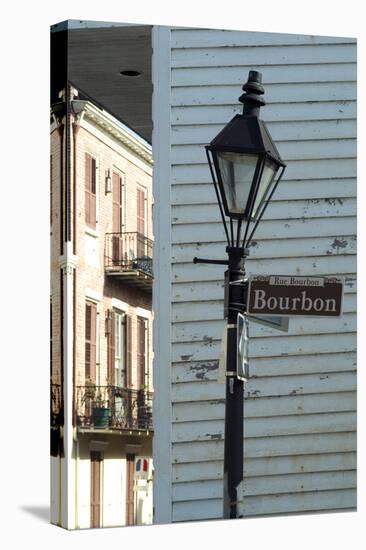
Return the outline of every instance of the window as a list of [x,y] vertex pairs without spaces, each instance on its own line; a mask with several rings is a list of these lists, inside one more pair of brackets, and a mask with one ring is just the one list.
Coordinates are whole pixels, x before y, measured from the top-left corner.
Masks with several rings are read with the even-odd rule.
[[147,349],[148,338],[147,337],[147,331],[148,323],[147,319],[138,316],[137,321],[137,389],[141,389],[141,386],[147,386],[147,373],[148,375],[147,360],[148,356]]
[[137,247],[136,254],[138,259],[146,255],[145,248],[145,234],[146,230],[145,223],[145,193],[143,189],[137,187]]
[[114,329],[115,337],[115,347],[114,366],[115,370],[114,375],[114,384],[120,387],[125,387],[126,362],[125,343],[125,314],[119,311],[115,311],[114,316],[114,321],[115,325]]
[[85,159],[85,224],[94,229],[96,228],[96,160],[87,153],[86,152]]
[[96,380],[96,340],[97,318],[97,307],[95,303],[86,300],[85,309],[85,379],[95,382]]

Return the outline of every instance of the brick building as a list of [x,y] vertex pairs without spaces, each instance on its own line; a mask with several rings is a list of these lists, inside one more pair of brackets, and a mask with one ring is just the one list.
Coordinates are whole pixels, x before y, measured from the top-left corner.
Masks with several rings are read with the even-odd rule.
[[150,145],[128,127],[69,85],[51,110],[51,316],[52,322],[51,371],[51,476],[52,522],[70,529],[152,523],[152,354],[152,157]]

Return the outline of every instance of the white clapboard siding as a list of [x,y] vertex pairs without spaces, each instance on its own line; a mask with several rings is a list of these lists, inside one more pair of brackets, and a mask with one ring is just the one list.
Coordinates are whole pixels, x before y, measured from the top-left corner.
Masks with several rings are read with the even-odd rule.
[[[326,65],[319,65],[315,64],[282,66],[280,73],[277,66],[266,65],[262,67],[260,64],[256,64],[256,70],[265,70],[267,84],[279,83],[296,83],[311,82],[315,83],[324,82],[340,82],[355,81],[357,76],[355,64],[345,63],[333,63]],[[191,68],[172,68],[172,86],[186,86],[191,87],[195,85],[203,86],[212,85],[218,82],[217,71],[217,67]],[[220,84],[222,84],[243,86],[243,74],[247,74],[253,67],[250,65],[241,65],[240,67],[234,66],[220,67]]]
[[[331,217],[317,219],[316,223],[310,218],[287,220],[284,224],[283,220],[271,220],[263,219],[257,229],[255,236],[257,240],[265,239],[284,238],[288,239],[293,238],[297,238],[301,233],[301,238],[312,237],[335,236],[334,225],[336,222],[338,235],[344,235],[353,234],[356,230],[356,217]],[[199,223],[198,221],[194,223],[181,224],[172,226],[172,244],[204,242],[208,243],[224,241],[224,229],[216,223]]]
[[[288,396],[284,396],[279,400],[277,396],[247,400],[245,407],[245,419],[253,418],[257,419],[263,417],[298,415],[350,411],[354,410],[356,403],[356,397],[352,391],[347,392],[342,391],[333,393],[317,394],[317,398],[315,401],[313,394],[302,395],[301,398],[296,394]],[[196,402],[190,401],[189,409],[186,405],[186,402],[178,402],[173,405],[173,418],[175,423],[186,422],[197,422],[209,420],[222,420],[224,413],[224,399]]]
[[[172,290],[172,297],[173,303],[177,302],[182,304],[185,301],[197,304],[197,302],[204,302],[208,300],[218,300],[222,299],[223,285],[222,279],[220,279],[210,281],[204,280],[187,283],[174,283]],[[291,273],[291,271],[286,271],[281,263],[279,270],[271,270],[266,272],[269,273],[273,273],[282,274]],[[347,282],[348,277],[352,281],[356,277],[352,274],[343,273],[342,276],[344,276]],[[351,298],[356,304],[356,297]],[[253,268],[252,273],[257,272]],[[304,275],[311,275],[305,272]],[[337,275],[334,271],[332,275]],[[266,273],[265,269],[261,272]],[[206,274],[205,279],[209,276]],[[224,307],[223,304],[221,309]]]
[[[328,453],[324,455],[311,455],[246,459],[244,466],[244,470],[245,478],[249,478],[261,476],[273,476],[277,475],[319,472],[330,472],[354,470],[356,467],[356,453],[352,452],[347,452],[343,453]],[[184,483],[193,481],[221,479],[223,463],[220,461],[212,461],[205,464],[204,474],[198,470],[195,463],[186,463],[174,464],[173,469],[173,481],[176,483],[180,482]]]
[[[250,322],[250,377],[244,392],[244,479],[238,494],[240,516],[355,509],[356,503],[356,337],[356,40],[348,38],[201,29],[172,28],[165,44],[170,53],[170,72],[164,67],[157,68],[153,92],[159,94],[162,81],[169,90],[170,105],[165,115],[170,124],[169,138],[158,142],[160,165],[169,164],[157,183],[162,199],[170,179],[169,213],[172,231],[155,231],[161,257],[167,262],[160,274],[170,289],[171,306],[156,312],[170,319],[171,346],[163,390],[171,425],[164,424],[159,437],[170,441],[169,503],[164,502],[166,521],[185,521],[222,518],[224,411],[225,386],[217,382],[220,347],[225,323],[223,319],[224,266],[193,264],[193,257],[225,259],[225,239],[204,148],[234,115],[243,111],[238,99],[249,70],[262,71],[267,105],[260,111],[287,165],[282,181],[255,235],[246,264],[246,274],[339,275],[346,280],[341,318],[291,318],[288,334]],[[166,327],[157,342],[165,349]],[[160,349],[155,349],[155,361],[158,366]],[[160,484],[167,488],[167,475]],[[159,434],[159,418],[154,419]]]

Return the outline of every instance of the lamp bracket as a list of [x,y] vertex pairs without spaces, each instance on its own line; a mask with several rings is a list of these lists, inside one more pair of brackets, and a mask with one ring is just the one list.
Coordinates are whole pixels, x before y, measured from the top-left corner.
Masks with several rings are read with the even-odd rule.
[[207,259],[194,257],[193,259],[193,263],[202,263],[211,264],[224,265],[228,265],[228,260],[223,260]]

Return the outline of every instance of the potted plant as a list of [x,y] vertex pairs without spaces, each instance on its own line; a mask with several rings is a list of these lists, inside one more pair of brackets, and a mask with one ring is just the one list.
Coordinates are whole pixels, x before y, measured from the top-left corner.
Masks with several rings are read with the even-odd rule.
[[100,392],[97,393],[93,406],[93,410],[92,414],[94,427],[101,428],[105,428],[109,426],[109,421],[110,409],[108,406],[108,401],[104,400]]

